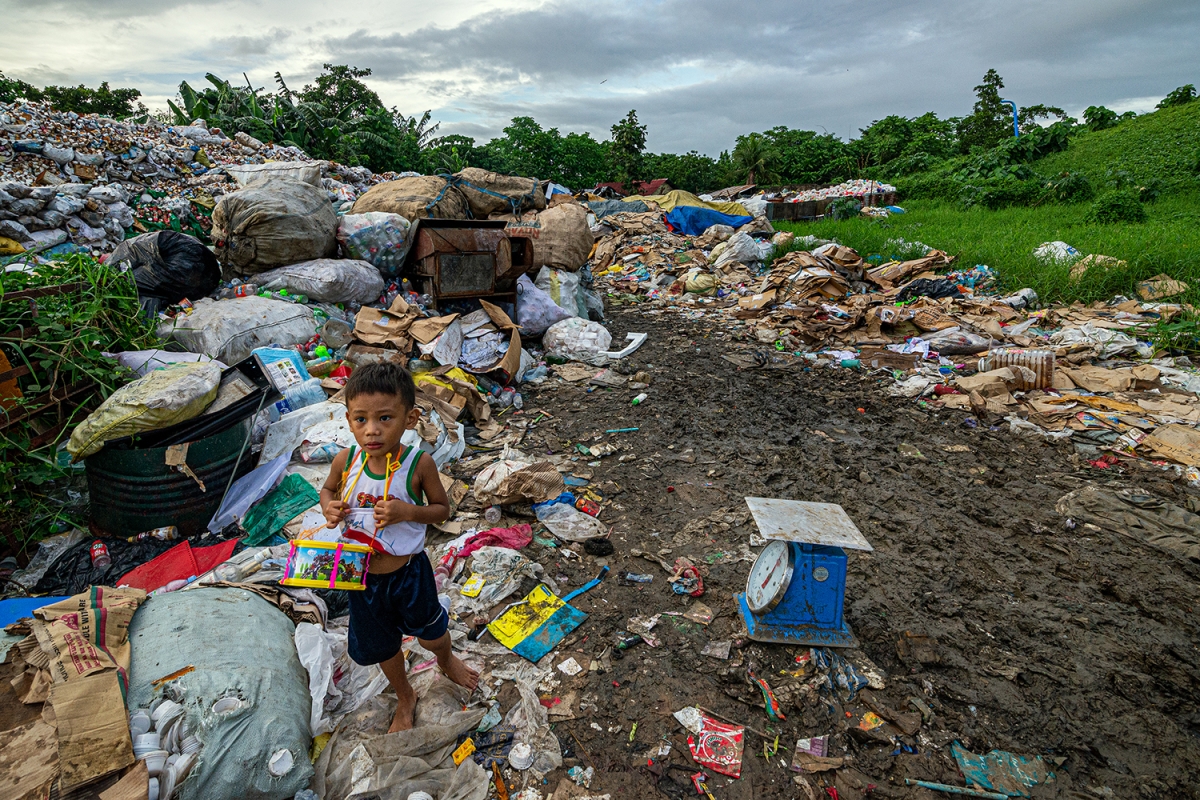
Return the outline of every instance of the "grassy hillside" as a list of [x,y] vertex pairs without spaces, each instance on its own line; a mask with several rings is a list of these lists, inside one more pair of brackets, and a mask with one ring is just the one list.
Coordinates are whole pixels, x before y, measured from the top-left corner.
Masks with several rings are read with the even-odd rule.
[[1074,136],[1066,150],[1043,158],[1032,165],[1036,171],[1048,177],[1067,171],[1076,171],[1084,174],[1097,187],[1103,185],[1106,171],[1110,169],[1126,170],[1138,182],[1143,184],[1154,179],[1161,181],[1165,190],[1196,190],[1200,185],[1197,179],[1197,162],[1200,158],[1200,101],[1163,109],[1125,122],[1108,130],[1081,133]]
[[[995,211],[979,208],[963,210],[957,204],[927,200],[901,201],[908,213],[880,219],[861,217],[839,222],[777,223],[775,227],[837,240],[866,255],[879,254],[886,258],[896,255],[888,239],[916,240],[958,256],[960,269],[984,263],[998,271],[1004,286],[1011,290],[1031,286],[1045,302],[1062,302],[1106,300],[1119,293],[1133,298],[1136,282],[1163,273],[1187,281],[1192,288],[1187,297],[1193,303],[1200,302],[1200,209],[1190,195],[1172,194],[1149,206],[1149,220],[1143,223],[1098,225],[1086,222],[1089,204],[1013,207]],[[1083,252],[1109,255],[1129,262],[1127,268],[1103,273],[1090,271],[1078,284],[1068,281],[1068,266],[1045,266],[1036,261],[1031,252],[1042,242],[1062,240]]]

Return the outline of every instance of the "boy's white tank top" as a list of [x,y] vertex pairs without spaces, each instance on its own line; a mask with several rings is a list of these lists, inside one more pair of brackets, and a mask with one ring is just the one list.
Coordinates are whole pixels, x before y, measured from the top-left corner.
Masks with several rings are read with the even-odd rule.
[[385,475],[381,476],[371,472],[367,465],[367,453],[351,445],[342,479],[343,499],[350,508],[346,517],[346,529],[343,535],[346,539],[371,546],[374,551],[400,556],[421,552],[425,547],[426,525],[410,521],[397,522],[376,531],[374,520],[374,505],[382,499],[398,499],[420,506],[425,505],[424,495],[416,489],[416,467],[422,451],[418,447],[407,446],[398,459],[390,460]]

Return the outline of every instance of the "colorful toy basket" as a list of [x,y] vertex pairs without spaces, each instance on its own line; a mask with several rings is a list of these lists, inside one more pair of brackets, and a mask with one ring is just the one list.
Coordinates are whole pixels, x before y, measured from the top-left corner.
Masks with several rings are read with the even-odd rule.
[[351,590],[364,590],[371,549],[366,545],[336,542],[327,542],[297,539],[292,541],[283,579],[279,583],[289,586]]

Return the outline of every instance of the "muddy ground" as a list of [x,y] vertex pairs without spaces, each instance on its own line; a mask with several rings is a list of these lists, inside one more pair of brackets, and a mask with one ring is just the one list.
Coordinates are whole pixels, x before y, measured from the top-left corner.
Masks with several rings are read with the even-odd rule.
[[[713,776],[709,787],[717,798],[806,798],[787,766],[798,738],[832,734],[829,756],[848,756],[848,766],[808,778],[817,797],[834,785],[842,798],[946,796],[904,785],[905,777],[962,784],[948,747],[955,739],[977,754],[996,748],[1047,757],[1058,778],[1034,797],[1200,798],[1200,632],[1200,566],[1125,537],[1066,527],[1053,507],[1060,496],[1090,481],[1136,487],[1179,505],[1197,493],[1155,466],[1100,471],[1073,457],[1072,446],[969,425],[963,412],[926,410],[883,391],[891,379],[843,370],[811,370],[798,358],[744,369],[721,357],[762,351],[762,345],[733,341],[729,333],[679,314],[617,309],[610,323],[616,344],[628,330],[649,332],[651,338],[628,362],[654,375],[648,402],[633,408],[634,389],[594,390],[553,380],[526,393],[526,407],[554,415],[531,428],[521,447],[528,453],[564,453],[578,442],[611,441],[621,449],[592,467],[580,456],[578,469],[604,497],[602,519],[615,526],[613,556],[572,560],[536,544],[529,550],[563,586],[580,586],[608,562],[613,574],[574,604],[591,615],[574,643],[556,658],[575,657],[585,670],[558,688],[584,706],[554,726],[570,764],[597,767],[591,791],[623,798],[693,797],[685,731],[670,714],[696,704],[780,739],[778,753],[765,760],[763,737],[747,730],[741,779]],[[745,642],[733,595],[745,588],[750,531],[746,495],[840,503],[875,549],[851,554],[845,614],[867,657],[886,673],[886,686],[846,704],[844,695],[787,695],[801,648]],[[705,566],[703,602],[717,615],[708,626],[665,615],[656,629],[661,647],[638,646],[604,672],[586,669],[637,614],[687,610],[693,600],[673,594],[662,567],[630,553],[634,548],[660,554],[668,563],[683,555]],[[918,732],[897,737],[848,730],[847,715],[861,715],[865,704]],[[771,721],[745,673],[752,667],[779,692],[785,721]],[[661,780],[645,767],[663,739],[673,744]],[[708,641],[736,640],[728,661],[699,654]],[[655,575],[651,584],[623,584],[616,576],[622,570]],[[914,446],[924,458],[902,454],[901,444]],[[637,432],[604,435],[605,429],[627,427]]]

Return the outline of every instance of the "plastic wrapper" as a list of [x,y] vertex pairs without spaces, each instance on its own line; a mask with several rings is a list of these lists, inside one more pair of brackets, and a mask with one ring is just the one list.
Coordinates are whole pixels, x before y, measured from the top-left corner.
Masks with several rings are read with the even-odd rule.
[[1052,334],[1049,339],[1050,343],[1058,347],[1089,346],[1095,348],[1102,360],[1120,355],[1136,354],[1145,358],[1151,357],[1154,352],[1153,346],[1140,342],[1128,334],[1113,329],[1097,327],[1091,323],[1086,323],[1077,327],[1063,328]]
[[747,234],[738,232],[729,238],[711,266],[716,270],[728,264],[738,263],[749,265],[762,260],[759,248],[755,240]]
[[548,293],[538,286],[525,274],[517,279],[517,297],[516,306],[517,320],[523,334],[538,336],[544,333],[551,325],[576,315],[560,306]]
[[312,700],[310,723],[311,734],[315,737],[332,731],[340,720],[389,686],[387,680],[378,665],[360,666],[350,658],[347,651],[347,630],[331,623],[328,631],[322,630],[320,626],[301,622],[296,627],[294,638],[300,661],[309,674],[309,689]]
[[584,513],[571,506],[559,502],[538,509],[537,514],[539,520],[557,537],[565,541],[578,542],[596,538],[602,538],[608,536],[608,528],[594,517]]
[[542,267],[539,271],[534,282],[537,288],[546,293],[558,307],[571,316],[577,317],[586,316],[586,309],[580,314],[580,301],[579,297],[582,279],[579,273]]
[[584,362],[597,366],[604,366],[608,360],[606,354],[611,344],[611,335],[606,328],[598,323],[578,318],[572,318],[552,325],[546,332],[543,338],[543,345],[547,355]]
[[487,610],[519,590],[524,579],[544,580],[542,566],[522,555],[519,551],[504,547],[484,546],[475,551],[471,557],[470,572],[485,579],[479,595],[475,597],[460,596],[455,602],[455,612],[460,615],[475,613]]
[[290,456],[290,452],[261,465],[257,468],[238,479],[231,485],[221,504],[208,526],[209,532],[218,533],[231,523],[241,520],[253,505],[259,501],[279,483],[287,467]]
[[[114,251],[106,263],[122,270],[132,270],[142,307],[154,313],[185,298],[198,299],[212,293],[220,283],[220,267],[214,254],[198,240],[186,234],[165,230],[141,235],[122,242]],[[133,225],[132,216],[128,222]]]
[[[179,353],[162,350],[144,350],[140,351],[127,351],[116,354],[104,354],[109,357],[114,358],[123,366],[128,368],[140,377],[145,375],[154,370],[176,363],[192,363],[213,361],[207,355],[187,352]],[[218,362],[213,362],[223,369],[225,365]]]

